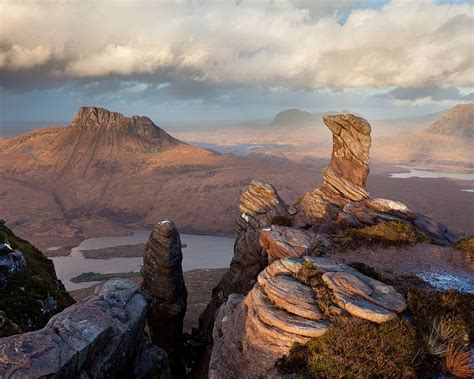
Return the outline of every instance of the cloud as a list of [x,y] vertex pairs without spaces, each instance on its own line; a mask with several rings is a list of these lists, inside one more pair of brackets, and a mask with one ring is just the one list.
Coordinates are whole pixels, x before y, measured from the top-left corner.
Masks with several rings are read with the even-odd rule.
[[375,95],[375,97],[390,98],[400,100],[405,100],[414,101],[422,99],[427,99],[433,101],[443,101],[447,100],[462,101],[474,101],[474,92],[466,94],[462,94],[458,88],[452,86],[446,87],[441,87],[437,85],[431,84],[421,87],[397,87],[386,93]]
[[366,2],[353,2],[350,9],[347,1],[319,2],[292,0],[218,2],[212,1],[114,1],[110,0],[88,1],[40,1],[18,2],[8,0],[0,2],[2,25],[0,29],[0,86],[12,89],[42,88],[62,81],[75,80],[81,82],[115,79],[129,81],[146,81],[151,84],[172,83],[167,92],[185,93],[186,87],[193,91],[212,91],[214,87],[260,85],[299,89],[363,87],[385,88],[389,86],[422,88],[427,85],[445,87],[474,85],[474,61],[472,44],[473,22],[473,6],[469,4],[439,4],[434,1],[378,1],[364,8]]

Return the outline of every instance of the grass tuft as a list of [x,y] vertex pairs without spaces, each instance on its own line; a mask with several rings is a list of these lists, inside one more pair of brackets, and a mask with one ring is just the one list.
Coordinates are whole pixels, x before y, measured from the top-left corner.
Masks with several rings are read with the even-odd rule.
[[389,221],[361,228],[356,228],[348,229],[340,239],[340,241],[344,247],[357,247],[370,245],[395,246],[411,244],[415,244],[427,240],[424,236],[417,232],[415,228],[409,224],[398,221]]
[[404,377],[416,377],[416,369],[420,348],[416,335],[416,331],[408,321],[401,319],[390,321],[379,325],[357,318],[353,318],[346,320],[335,320],[330,330],[321,337],[313,338],[305,345],[297,344],[291,348],[290,354],[277,362],[278,369],[282,372],[296,372],[306,378],[318,378],[327,377],[331,378]]

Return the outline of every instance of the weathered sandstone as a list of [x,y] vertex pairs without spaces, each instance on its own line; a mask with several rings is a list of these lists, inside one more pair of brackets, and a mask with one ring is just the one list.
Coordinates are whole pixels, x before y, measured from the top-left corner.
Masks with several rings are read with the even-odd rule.
[[[279,377],[274,366],[277,359],[288,353],[295,342],[306,343],[310,338],[322,336],[331,326],[331,317],[346,312],[347,317],[357,317],[379,323],[393,319],[406,308],[405,299],[393,288],[366,276],[346,265],[325,258],[304,257],[300,258],[284,258],[275,262],[263,270],[258,277],[258,281],[247,296],[231,295],[226,303],[222,305],[218,313],[213,333],[214,342],[209,369],[209,377],[214,379],[232,377],[252,378],[257,377]],[[321,276],[326,289],[311,286],[302,282],[297,273],[310,264]],[[333,303],[330,316],[324,309],[328,305],[321,303],[321,291],[329,291],[332,295]]]
[[168,377],[167,358],[164,352],[146,343],[144,332],[145,320],[148,307],[146,299],[139,291],[137,286],[125,279],[113,279],[97,287],[95,295],[73,305],[53,317],[43,329],[0,339],[0,378],[80,378],[115,377],[146,377],[158,369],[157,377]]
[[153,343],[164,349],[169,357],[171,372],[175,375],[181,375],[183,371],[182,359],[183,337],[183,321],[186,310],[187,293],[182,272],[182,259],[181,242],[179,233],[172,221],[166,220],[157,223],[146,245],[142,273],[143,279],[142,290],[151,295],[151,306],[148,315],[148,323]]

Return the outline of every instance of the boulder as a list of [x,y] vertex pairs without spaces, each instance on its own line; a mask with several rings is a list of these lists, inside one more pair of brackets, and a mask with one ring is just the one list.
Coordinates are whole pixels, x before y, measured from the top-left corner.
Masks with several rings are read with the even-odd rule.
[[[38,377],[59,378],[72,378],[123,377],[132,376],[136,368],[136,363],[147,359],[139,354],[150,354],[150,349],[145,349],[144,327],[148,307],[146,299],[139,291],[136,285],[124,279],[113,279],[98,286],[95,294],[71,306],[53,317],[43,329],[0,339],[0,378],[34,378]],[[164,369],[159,374],[167,375],[166,354],[160,354],[160,360],[150,370],[159,365]],[[144,377],[153,373],[141,371]]]
[[318,241],[313,233],[300,229],[282,226],[273,225],[269,227],[261,229],[259,235],[259,245],[267,252],[269,264],[276,260],[285,257],[298,257],[311,254],[318,243]]
[[5,255],[0,255],[0,290],[5,289],[8,283],[8,279],[16,276],[17,274],[25,272],[27,268],[26,260],[22,252],[18,251],[14,251]]
[[182,255],[180,235],[173,222],[169,220],[164,220],[156,224],[146,245],[142,273],[143,279],[142,290],[151,296],[151,305],[148,317],[148,323],[153,343],[164,349],[168,354],[172,375],[177,376],[184,374],[184,367],[182,361],[183,337],[183,321],[186,310],[187,294],[182,269]]
[[[246,378],[280,376],[275,370],[275,362],[288,353],[294,343],[304,343],[323,334],[331,328],[331,323],[335,316],[343,320],[356,317],[379,323],[393,319],[406,308],[406,302],[403,296],[391,287],[371,278],[344,264],[335,262],[329,259],[305,256],[300,258],[285,258],[276,261],[263,270],[258,277],[258,281],[247,296],[231,295],[219,310],[213,332],[214,345],[211,356],[209,368],[209,378],[241,377]],[[309,269],[321,278],[317,287],[307,283],[300,273]]]

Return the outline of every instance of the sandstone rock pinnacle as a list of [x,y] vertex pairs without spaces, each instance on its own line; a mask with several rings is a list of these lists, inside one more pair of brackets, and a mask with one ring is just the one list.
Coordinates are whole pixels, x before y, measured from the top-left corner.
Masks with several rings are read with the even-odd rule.
[[295,220],[298,225],[314,224],[324,219],[336,219],[339,208],[351,201],[358,201],[368,198],[368,193],[365,186],[369,171],[369,151],[371,144],[371,128],[368,122],[362,118],[349,114],[341,115],[325,116],[323,120],[326,125],[331,131],[333,135],[333,148],[330,162],[323,173],[323,185],[303,196],[296,205],[299,212]]
[[143,279],[142,290],[151,295],[152,299],[150,310],[148,314],[148,323],[153,343],[164,349],[168,353],[171,371],[174,376],[180,376],[184,373],[181,359],[183,340],[183,320],[186,310],[187,294],[182,271],[182,256],[180,236],[173,222],[167,219],[156,224],[146,245],[142,273]]

